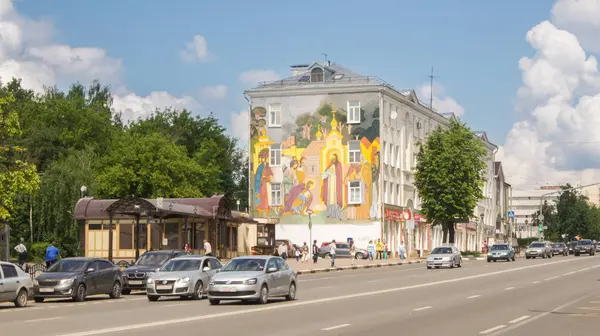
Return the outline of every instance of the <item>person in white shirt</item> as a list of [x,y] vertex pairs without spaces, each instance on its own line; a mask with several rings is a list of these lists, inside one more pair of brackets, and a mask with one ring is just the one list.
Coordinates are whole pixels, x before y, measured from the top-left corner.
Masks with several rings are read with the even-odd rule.
[[330,244],[329,247],[329,252],[331,259],[331,267],[335,267],[336,246],[336,243],[334,239]]
[[212,248],[210,243],[209,243],[205,238],[204,243],[205,256],[213,256],[212,252]]
[[19,264],[22,268],[27,259],[27,249],[25,245],[23,244],[24,240],[23,238],[20,238],[20,244],[19,244],[13,248],[18,254],[18,258]]
[[279,256],[283,259],[287,259],[287,253],[288,249],[286,243],[284,242],[282,242],[278,249]]

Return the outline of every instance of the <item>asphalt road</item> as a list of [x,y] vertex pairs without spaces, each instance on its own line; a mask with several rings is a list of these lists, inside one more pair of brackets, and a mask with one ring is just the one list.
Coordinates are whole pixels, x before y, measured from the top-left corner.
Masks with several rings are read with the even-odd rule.
[[182,335],[205,334],[259,336],[274,335],[361,335],[385,332],[394,334],[462,336],[469,335],[533,335],[537,334],[570,335],[572,331],[596,331],[600,325],[600,257],[570,257],[489,263],[483,261],[471,261],[463,263],[463,268],[426,270],[423,264],[300,276],[297,300],[292,302],[274,301],[267,305],[228,303],[210,307],[207,300],[196,301],[166,300],[150,303],[144,295],[131,295],[115,301],[100,296],[83,303],[73,303],[68,300],[49,301],[22,309],[13,309],[10,304],[0,304],[0,334],[24,336],[158,335],[173,334]]

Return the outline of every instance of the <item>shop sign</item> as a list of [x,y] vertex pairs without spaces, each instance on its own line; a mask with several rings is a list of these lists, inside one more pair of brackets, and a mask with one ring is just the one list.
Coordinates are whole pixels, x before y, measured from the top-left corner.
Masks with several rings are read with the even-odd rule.
[[415,212],[414,217],[415,221],[420,222],[425,222],[427,221],[426,217],[423,216],[423,215],[416,213]]
[[395,221],[399,221],[401,218],[400,212],[396,210],[386,209],[385,208],[384,214],[385,218],[389,220]]
[[412,217],[411,211],[407,209],[408,210],[404,211],[403,215],[403,219],[407,221],[411,219]]

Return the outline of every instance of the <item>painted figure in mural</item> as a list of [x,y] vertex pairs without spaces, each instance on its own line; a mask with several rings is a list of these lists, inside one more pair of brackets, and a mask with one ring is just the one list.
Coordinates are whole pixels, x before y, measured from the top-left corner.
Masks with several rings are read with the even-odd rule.
[[268,212],[269,210],[268,189],[267,184],[270,183],[270,180],[273,175],[272,169],[269,166],[268,160],[269,158],[269,149],[263,149],[259,154],[259,160],[260,164],[257,168],[255,175],[255,201],[256,209],[260,212]]
[[371,166],[369,162],[364,155],[361,154],[361,160],[360,175],[362,183],[362,203],[357,209],[357,219],[370,219],[370,206],[371,198],[372,190],[371,192],[372,184],[372,173]]
[[298,162],[294,157],[288,166],[284,166],[283,171],[283,178],[282,182],[284,186],[284,195],[288,195],[293,187],[299,184],[297,177]]
[[329,165],[321,176],[322,180],[322,186],[321,195],[322,201],[327,205],[327,218],[333,218],[342,220],[342,215],[341,211],[343,206],[343,177],[342,166],[338,159],[338,154],[333,154]]
[[307,182],[298,185],[292,188],[288,197],[283,213],[283,215],[290,211],[296,214],[299,214],[304,216],[307,215],[307,211],[309,210],[313,200],[313,195],[311,191],[314,187],[315,183],[313,180],[308,180]]
[[378,218],[379,208],[379,199],[378,194],[379,186],[380,164],[379,159],[380,155],[379,152],[375,152],[373,161],[372,170],[372,178],[371,199],[370,218],[374,220]]
[[[351,181],[361,181],[360,171],[361,171],[359,164],[351,164],[346,174],[344,181],[346,193],[346,197],[347,203],[350,197],[350,188],[348,184]],[[347,204],[346,208],[347,209],[346,214],[346,219],[357,219],[357,205],[351,204]]]

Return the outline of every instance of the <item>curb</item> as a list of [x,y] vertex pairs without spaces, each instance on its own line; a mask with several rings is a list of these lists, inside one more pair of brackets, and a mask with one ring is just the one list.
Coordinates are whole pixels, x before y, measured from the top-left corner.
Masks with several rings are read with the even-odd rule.
[[[398,262],[384,263],[376,264],[358,265],[350,266],[346,266],[327,268],[323,268],[308,270],[298,270],[297,275],[307,274],[311,274],[329,272],[335,272],[340,271],[361,269],[378,268],[385,267],[400,266],[405,264],[407,265],[424,263],[427,260],[414,260],[416,261]],[[487,259],[484,257],[463,258],[463,261],[481,261]]]

